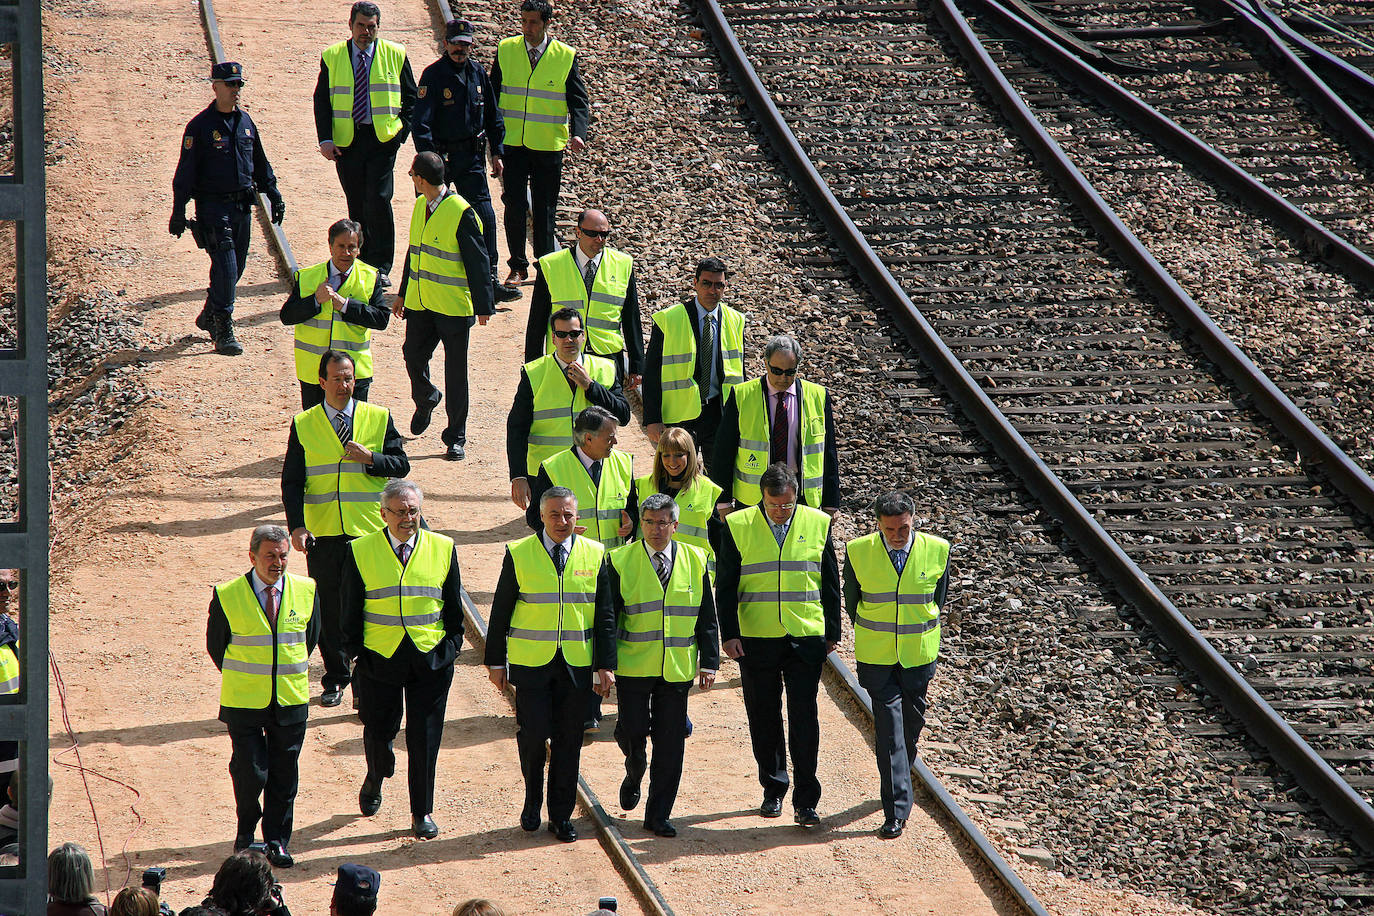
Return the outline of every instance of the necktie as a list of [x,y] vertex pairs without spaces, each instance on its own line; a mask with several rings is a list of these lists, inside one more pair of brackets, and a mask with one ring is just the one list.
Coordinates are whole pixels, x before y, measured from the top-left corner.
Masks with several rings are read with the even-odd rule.
[[598,266],[594,260],[588,260],[583,273],[584,283],[588,296],[590,296]]
[[336,432],[341,443],[345,445],[350,441],[351,435],[351,425],[347,416],[341,412],[335,415],[333,423]]
[[589,472],[594,484],[599,487],[602,467],[602,462],[598,460],[592,462]]
[[341,287],[345,279],[345,275],[334,270],[329,277],[328,284],[336,293]]
[[905,552],[899,549],[891,549],[889,552],[893,565],[900,577],[903,570],[906,558]]
[[403,566],[407,563],[412,549],[409,543],[402,543],[397,549],[398,558]]
[[786,536],[786,526],[779,524],[771,524],[775,538],[780,547],[783,543]]
[[700,397],[703,403],[710,399],[714,393],[710,384],[715,362],[715,345],[716,335],[714,318],[708,315],[704,320],[701,329],[701,338],[697,356],[696,377]]
[[528,48],[528,54],[530,61],[530,65],[532,70],[535,68],[540,57],[540,51],[536,48]]
[[369,110],[369,94],[367,56],[359,51],[355,69],[353,110],[352,115],[354,122],[358,124],[365,123]]
[[658,577],[662,587],[666,590],[669,578],[669,571],[665,554],[662,552],[655,552],[655,564]]
[[772,426],[770,432],[770,464],[779,462],[788,463],[788,453],[789,427],[788,419],[787,404],[790,392],[784,392],[776,396],[776,404],[772,420]]
[[277,600],[276,596],[277,592],[275,585],[270,585],[267,590],[264,612],[269,624],[270,628],[275,631],[277,618],[278,614],[277,609]]
[[560,576],[562,575],[565,567],[565,547],[561,544],[555,544],[552,551],[552,558],[557,571]]

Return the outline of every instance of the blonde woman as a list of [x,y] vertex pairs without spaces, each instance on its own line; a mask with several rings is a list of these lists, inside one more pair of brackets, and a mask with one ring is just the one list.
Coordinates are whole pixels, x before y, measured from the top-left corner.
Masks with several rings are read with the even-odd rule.
[[703,473],[691,434],[680,426],[665,429],[660,437],[656,449],[651,473],[635,480],[634,506],[636,531],[638,535],[638,508],[647,497],[655,493],[663,493],[673,497],[679,508],[679,525],[673,539],[702,548],[707,554],[709,571],[714,578],[715,558],[714,546],[719,540],[719,523],[714,514],[714,506],[722,490]]

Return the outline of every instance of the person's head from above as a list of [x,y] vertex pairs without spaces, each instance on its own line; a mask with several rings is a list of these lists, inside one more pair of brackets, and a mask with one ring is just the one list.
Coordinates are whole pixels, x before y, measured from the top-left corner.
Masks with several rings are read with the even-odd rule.
[[365,50],[375,41],[380,24],[381,13],[377,4],[368,0],[360,0],[352,5],[350,12],[349,25],[352,40],[357,47]]
[[772,337],[765,343],[764,360],[768,387],[775,392],[782,392],[791,388],[795,380],[802,354],[801,348],[795,339],[788,335],[780,334]]
[[498,904],[483,898],[475,898],[463,902],[455,907],[452,916],[506,916],[505,912]]
[[250,537],[249,560],[258,577],[264,584],[275,585],[286,571],[290,549],[290,535],[284,527],[271,524],[256,526]]
[[608,219],[602,211],[595,209],[585,209],[578,217],[575,230],[578,245],[583,255],[589,259],[597,257],[603,250],[611,233]]
[[48,896],[54,903],[79,904],[92,900],[95,882],[93,865],[85,847],[68,841],[55,848],[48,857]]
[[445,169],[443,159],[436,153],[427,151],[417,153],[412,162],[409,174],[412,179],[416,194],[425,196],[431,202],[442,193],[445,186]]
[[109,916],[158,916],[159,910],[159,898],[151,889],[144,887],[125,887],[120,890],[113,900],[108,910]]
[[761,476],[760,484],[764,512],[771,523],[777,525],[785,524],[792,518],[795,512],[798,489],[798,482],[795,474],[787,464],[779,462],[769,466]]
[[652,551],[664,551],[677,530],[680,510],[676,501],[669,494],[655,493],[646,497],[642,502],[640,507],[641,529],[645,542]]
[[379,498],[380,512],[389,532],[399,542],[406,542],[419,531],[423,499],[423,494],[419,486],[410,480],[402,478],[391,478],[385,485]]
[[519,9],[522,36],[529,45],[537,46],[543,42],[548,24],[553,15],[553,9],[548,0],[523,0]]
[[371,916],[377,910],[377,899],[380,883],[380,873],[366,866],[344,862],[339,868],[331,899],[330,912],[331,916]]
[[652,475],[655,486],[673,485],[679,488],[688,486],[700,473],[696,445],[690,433],[681,427],[669,427],[660,436],[655,452]]
[[214,877],[209,900],[227,916],[261,916],[274,910],[278,902],[275,893],[275,879],[269,862],[261,852],[250,848],[233,854],[223,862]]
[[875,512],[878,528],[881,533],[887,549],[905,549],[913,529],[914,502],[908,495],[899,491],[892,491],[880,495],[875,501]]
[[555,486],[547,489],[541,494],[539,502],[539,514],[549,538],[558,543],[562,543],[572,534],[577,523],[577,499],[573,491],[565,487]]
[[465,19],[454,19],[447,22],[445,31],[444,52],[451,62],[457,65],[463,65],[468,61],[473,50],[475,38],[475,30],[471,22]]
[[727,268],[723,261],[714,257],[708,257],[697,263],[692,286],[698,302],[706,311],[714,311],[722,298],[727,285]]
[[565,363],[572,363],[578,360],[584,341],[584,336],[581,316],[575,309],[564,307],[553,312],[550,320],[555,351],[558,357]]
[[325,402],[336,411],[343,410],[352,398],[355,386],[355,370],[353,358],[345,352],[332,349],[327,349],[321,358],[319,369],[319,382],[323,390]]
[[345,274],[351,269],[359,254],[362,241],[362,229],[358,222],[345,218],[337,221],[329,227],[328,237],[331,260],[338,271]]
[[580,411],[574,419],[573,430],[574,443],[592,460],[599,461],[606,459],[617,444],[617,435],[618,423],[616,417],[603,407],[592,405]]

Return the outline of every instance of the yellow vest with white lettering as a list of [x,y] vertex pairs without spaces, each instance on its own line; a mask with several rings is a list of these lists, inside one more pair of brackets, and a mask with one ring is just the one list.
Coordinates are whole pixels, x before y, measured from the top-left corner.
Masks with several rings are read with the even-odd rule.
[[557,571],[539,533],[507,545],[516,575],[519,589],[507,635],[507,658],[509,663],[530,667],[547,664],[560,649],[567,664],[583,667],[591,666],[597,578],[606,552],[603,545],[589,537],[575,536],[561,575]]
[[[401,75],[406,57],[405,47],[382,39],[376,39],[369,71],[369,94],[372,124],[379,141],[386,142],[395,137],[401,129]],[[332,114],[331,140],[337,147],[346,148],[353,142],[355,127],[353,116],[354,88],[354,69],[347,41],[341,41],[325,49],[321,58],[327,70]]]
[[[364,379],[373,377],[373,363],[370,347],[372,329],[344,321],[332,304],[322,305],[314,317],[295,326],[295,367],[298,380],[318,385],[320,359],[328,348],[347,353],[354,360],[355,378]],[[356,259],[338,292],[343,298],[369,301],[375,289],[378,270]],[[312,297],[320,284],[328,281],[330,261],[297,271],[295,282],[300,297]]]
[[851,541],[845,546],[849,567],[862,591],[856,610],[854,648],[856,660],[868,664],[895,665],[911,668],[937,660],[941,634],[938,605],[934,603],[936,588],[947,567],[950,545],[947,540],[922,532],[915,533],[912,546],[901,575],[897,575],[881,531]]
[[625,545],[610,552],[609,559],[617,571],[624,608],[618,621],[616,674],[633,677],[660,677],[669,682],[689,682],[697,676],[698,650],[695,633],[701,603],[705,553],[689,544],[678,543],[666,589],[662,586],[644,541]]
[[821,596],[821,574],[823,554],[831,517],[818,509],[797,505],[783,544],[779,546],[763,510],[757,505],[728,515],[726,521],[741,558],[738,611],[740,635],[749,637],[824,636],[825,627]]
[[275,632],[269,623],[248,574],[216,587],[215,591],[230,628],[231,636],[222,661],[221,705],[228,708],[266,709],[274,699],[280,707],[305,704],[309,699],[307,628],[314,610],[316,586],[313,579],[286,573],[276,584],[280,591]]
[[445,635],[443,620],[443,584],[449,573],[454,555],[454,543],[449,537],[424,529],[418,529],[416,544],[404,568],[392,547],[386,529],[352,540],[350,547],[364,586],[363,619],[363,645],[385,658],[390,658],[407,634],[420,652],[430,652]]

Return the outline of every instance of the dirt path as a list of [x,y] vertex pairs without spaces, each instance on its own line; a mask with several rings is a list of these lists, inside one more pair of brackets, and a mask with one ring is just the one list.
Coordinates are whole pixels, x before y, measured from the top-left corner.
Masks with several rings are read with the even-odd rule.
[[[149,386],[161,394],[130,426],[141,444],[95,510],[57,520],[59,576],[53,591],[53,645],[67,685],[66,700],[88,768],[124,781],[142,796],[105,780],[91,779],[112,886],[125,884],[124,846],[135,876],[148,864],[168,865],[167,899],[177,910],[198,900],[232,841],[233,812],[227,772],[229,744],[215,716],[218,678],[202,647],[209,587],[244,571],[247,533],[254,524],[283,521],[278,482],[288,424],[298,405],[290,333],[275,318],[285,291],[259,233],[240,291],[238,322],[243,358],[218,358],[190,323],[203,297],[205,257],[164,232],[180,127],[209,100],[200,28],[193,5],[147,0],[135,12],[113,6],[58,7],[47,21],[56,53],[85,60],[51,84],[51,130],[76,140],[50,174],[55,268],[121,290],[146,323]],[[728,666],[716,691],[692,698],[697,733],[689,743],[675,842],[644,836],[640,810],[625,818],[624,831],[679,913],[794,912],[988,913],[995,911],[943,829],[918,809],[903,841],[880,842],[876,773],[867,742],[839,704],[822,698],[822,829],[806,834],[789,823],[761,821],[736,668]],[[335,868],[342,861],[365,861],[383,872],[382,912],[441,913],[469,895],[493,895],[517,913],[581,913],[605,893],[620,897],[623,912],[637,911],[628,891],[594,840],[566,846],[516,829],[521,796],[510,707],[490,687],[474,651],[459,659],[440,762],[435,817],[444,832],[433,842],[411,840],[402,780],[390,782],[381,814],[361,819],[355,801],[362,770],[360,728],[349,709],[312,709],[296,812],[296,868],[278,873],[296,913],[324,912]],[[325,228],[344,212],[334,171],[316,153],[309,101],[322,45],[344,36],[347,4],[310,0],[289,4],[217,3],[227,53],[247,69],[245,101],[261,130],[288,205],[287,233],[302,265],[323,259]],[[485,613],[505,542],[526,532],[507,496],[503,425],[516,380],[525,302],[474,332],[469,458],[458,464],[444,462],[436,428],[408,446],[432,524],[460,542],[465,584]],[[98,845],[78,774],[56,766],[51,836]],[[417,71],[434,57],[431,13],[417,0],[386,4],[382,35],[408,45]],[[390,408],[403,429],[410,415],[397,324],[379,336],[373,400]],[[584,773],[612,812],[623,763],[611,738],[613,703],[601,733],[584,753]],[[409,216],[408,152],[397,169],[397,234],[403,240]],[[650,448],[636,427],[621,438],[645,468]],[[511,28],[506,8],[482,4],[470,15]],[[108,34],[138,32],[140,40],[107,49]],[[67,744],[54,707],[53,748]],[[108,248],[110,226],[121,227],[116,252]]]

